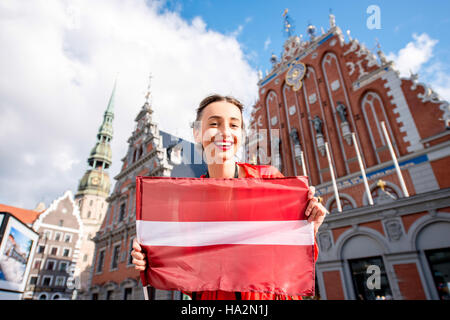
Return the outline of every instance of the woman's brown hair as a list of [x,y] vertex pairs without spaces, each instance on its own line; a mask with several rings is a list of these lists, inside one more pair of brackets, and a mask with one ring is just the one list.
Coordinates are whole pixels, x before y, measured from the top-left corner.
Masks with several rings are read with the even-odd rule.
[[201,101],[196,111],[196,119],[194,123],[195,123],[197,123],[200,119],[202,115],[203,110],[210,104],[214,102],[226,101],[227,102],[233,104],[238,107],[241,113],[242,119],[242,124],[241,122],[242,129],[244,129],[243,114],[244,105],[238,100],[235,98],[231,96],[223,96],[218,94],[214,94],[209,96],[208,96]]

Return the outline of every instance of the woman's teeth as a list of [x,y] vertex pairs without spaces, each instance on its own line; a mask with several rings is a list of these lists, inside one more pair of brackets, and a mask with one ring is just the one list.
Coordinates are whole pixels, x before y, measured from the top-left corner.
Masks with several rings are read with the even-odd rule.
[[230,142],[214,142],[216,145],[221,146],[231,146],[232,143]]

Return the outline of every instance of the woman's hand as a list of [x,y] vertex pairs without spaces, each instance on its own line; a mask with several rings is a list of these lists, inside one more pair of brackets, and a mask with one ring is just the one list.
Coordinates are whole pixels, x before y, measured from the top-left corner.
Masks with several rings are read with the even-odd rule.
[[314,222],[314,236],[315,236],[326,215],[328,212],[326,208],[320,203],[316,197],[314,197],[315,191],[315,187],[311,186],[309,187],[308,198],[309,202],[307,208],[305,212],[305,214],[308,218],[308,222]]
[[131,253],[131,255],[133,258],[132,262],[135,266],[135,269],[140,271],[144,271],[146,268],[146,262],[145,257],[139,244],[136,238],[135,238],[133,242],[133,249]]

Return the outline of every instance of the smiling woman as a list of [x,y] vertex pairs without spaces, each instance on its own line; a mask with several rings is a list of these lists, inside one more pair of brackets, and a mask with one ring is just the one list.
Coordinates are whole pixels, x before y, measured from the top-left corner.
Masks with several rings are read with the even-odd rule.
[[[215,95],[207,96],[200,104],[197,110],[196,120],[193,125],[193,131],[195,142],[201,145],[204,155],[205,161],[208,165],[208,172],[210,177],[225,178],[233,178],[236,166],[233,157],[237,153],[243,142],[244,138],[244,124],[242,115],[243,109],[243,105],[235,98],[228,96]],[[242,178],[242,172],[237,175]]]
[[[235,162],[234,157],[242,145],[244,139],[243,106],[237,99],[229,96],[223,96],[215,94],[207,97],[201,102],[197,110],[196,120],[192,127],[195,141],[202,149],[205,160],[208,166],[208,172],[200,178],[274,178],[283,176],[275,167],[268,165],[253,165],[245,163]],[[302,296],[290,296],[266,292],[236,292],[214,291],[204,291],[200,292],[184,292],[191,296],[193,300],[300,300]],[[308,205],[305,212],[309,222],[314,222],[314,235],[323,221],[327,211],[314,196],[315,188],[311,186],[308,195]],[[133,250],[131,254],[137,270],[144,271],[148,265],[140,245],[135,238],[133,245]],[[315,241],[314,246],[314,262],[318,255],[318,248]]]

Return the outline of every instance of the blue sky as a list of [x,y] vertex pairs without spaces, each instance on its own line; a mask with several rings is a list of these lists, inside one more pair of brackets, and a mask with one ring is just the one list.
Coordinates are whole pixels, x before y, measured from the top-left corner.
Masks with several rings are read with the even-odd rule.
[[[309,22],[315,25],[319,33],[322,25],[326,31],[329,25],[328,15],[331,9],[336,18],[336,23],[345,32],[350,29],[352,37],[364,43],[370,49],[375,47],[377,37],[385,54],[398,51],[411,41],[413,33],[421,34],[426,32],[430,38],[439,40],[433,51],[434,59],[446,61],[450,51],[450,38],[447,33],[450,28],[450,1],[439,0],[419,1],[394,0],[396,1],[353,0],[333,1],[329,0],[311,1],[266,1],[247,0],[243,1],[232,0],[228,1],[219,0],[197,1],[191,0],[185,1],[171,0],[166,3],[165,9],[178,12],[185,20],[190,20],[199,15],[205,22],[208,28],[227,34],[235,32],[242,26],[237,38],[248,58],[250,64],[257,69],[270,69],[269,59],[272,52],[279,56],[286,38],[282,31],[282,13],[287,7],[291,17],[294,21],[296,33],[301,34],[306,38],[306,28]],[[381,13],[381,29],[367,29],[366,22],[370,15],[366,12],[369,5],[376,5],[380,7]],[[264,43],[270,38],[270,46],[265,50]]]

